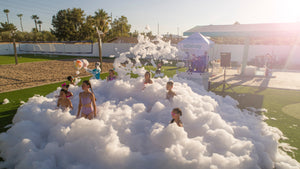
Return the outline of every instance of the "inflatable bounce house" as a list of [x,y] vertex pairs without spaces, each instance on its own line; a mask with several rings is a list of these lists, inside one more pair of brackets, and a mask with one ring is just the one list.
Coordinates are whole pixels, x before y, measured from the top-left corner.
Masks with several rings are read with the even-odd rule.
[[209,57],[208,53],[209,49],[213,46],[214,43],[203,36],[203,35],[199,33],[195,33],[183,40],[178,43],[178,47],[180,51],[185,55],[181,58],[183,58],[183,62],[185,63],[185,67],[187,67],[187,71],[185,72],[179,73],[178,76],[192,80],[198,83],[203,85],[205,89],[208,89],[208,82],[209,76],[208,69]]

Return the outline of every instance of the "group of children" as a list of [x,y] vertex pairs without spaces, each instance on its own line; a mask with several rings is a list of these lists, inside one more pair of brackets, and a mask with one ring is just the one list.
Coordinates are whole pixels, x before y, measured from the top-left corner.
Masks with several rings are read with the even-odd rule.
[[[82,90],[84,91],[79,94],[79,103],[78,107],[77,118],[79,118],[81,111],[81,117],[83,117],[91,120],[92,118],[96,117],[97,114],[96,103],[95,104],[96,99],[94,94],[92,88],[91,84],[89,80],[85,80],[82,84]],[[68,85],[64,83],[60,92],[59,98],[57,102],[57,107],[62,109],[64,110],[69,108],[72,109],[74,108],[70,99],[73,95],[72,92],[68,91],[68,89],[70,85]],[[75,85],[74,80],[75,80],[72,76],[68,76],[67,78],[70,83],[70,84]]]
[[[180,116],[182,116],[182,112],[180,108],[174,108],[171,113],[172,119],[170,122],[170,123],[174,123],[175,122],[179,127],[183,127],[183,124],[180,119]],[[176,93],[172,90],[173,86],[173,82],[172,81],[168,81],[170,82],[167,82],[166,86],[166,90],[168,91],[166,94],[166,99],[169,99],[167,100],[172,101],[174,96],[176,96]],[[147,71],[144,76],[145,77],[144,82],[144,84],[151,84],[154,82],[151,80],[151,76],[150,72]]]
[[[79,93],[79,100],[78,109],[76,117],[79,118],[80,114],[82,115],[80,116],[91,120],[92,119],[97,116],[96,98],[95,97],[91,84],[89,80],[85,80],[82,84],[82,90],[84,91]],[[70,108],[73,109],[72,101],[68,98],[72,98],[73,94],[68,89],[70,85],[67,85],[65,82],[62,86],[57,104],[57,107],[64,109]],[[171,113],[172,119],[170,123],[174,123],[175,122],[178,126],[182,127],[183,125],[180,119],[180,116],[182,116],[182,111],[178,108],[174,108]],[[173,84],[173,83],[174,82],[170,81],[166,83],[166,88],[168,92],[166,94],[166,99],[172,101],[173,97],[177,95],[176,94],[173,90],[172,92]],[[116,77],[113,69],[109,69],[109,76],[107,76],[107,81],[111,81],[116,79]],[[145,75],[144,84],[152,84],[151,76],[150,72],[146,72]],[[75,85],[74,81],[75,79],[71,76],[67,77],[67,78],[70,83],[70,84]]]

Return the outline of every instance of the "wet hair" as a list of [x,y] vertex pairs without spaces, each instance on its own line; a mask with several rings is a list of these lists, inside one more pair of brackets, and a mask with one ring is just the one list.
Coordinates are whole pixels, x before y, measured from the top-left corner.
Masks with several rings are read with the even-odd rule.
[[[182,116],[182,112],[180,108],[174,108],[172,111],[173,113],[178,114],[181,116]],[[175,119],[173,119],[169,122],[171,123],[175,122]],[[181,120],[179,120],[179,123],[182,124]]]
[[68,75],[67,80],[71,82],[73,78],[72,76],[69,76]]
[[178,114],[181,116],[182,116],[182,112],[180,108],[174,108],[172,111],[173,113]]
[[109,73],[110,72],[114,73],[114,70],[113,69],[109,69]]
[[168,85],[173,86],[173,82],[172,81],[168,81],[167,84]]
[[[89,80],[86,80],[82,82],[89,86],[89,89],[90,87],[93,94],[94,94],[91,84]],[[96,98],[95,99],[96,101]]]
[[68,89],[70,85],[68,84],[67,86],[65,83],[61,86],[64,87],[67,89]]
[[61,89],[60,92],[64,92],[66,95],[68,92],[68,91],[64,89]]
[[83,83],[84,83],[90,87],[91,88],[92,88],[91,84],[89,80],[84,80]]
[[148,70],[145,74],[145,75],[148,74],[149,74],[149,78],[151,78],[151,75],[149,71]]

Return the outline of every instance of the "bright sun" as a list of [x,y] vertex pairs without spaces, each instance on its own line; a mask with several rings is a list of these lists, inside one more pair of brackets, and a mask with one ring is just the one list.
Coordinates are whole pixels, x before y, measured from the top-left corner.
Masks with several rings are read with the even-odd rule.
[[282,20],[284,22],[300,22],[300,0],[277,0],[276,2],[275,0],[276,6],[276,11],[278,19]]

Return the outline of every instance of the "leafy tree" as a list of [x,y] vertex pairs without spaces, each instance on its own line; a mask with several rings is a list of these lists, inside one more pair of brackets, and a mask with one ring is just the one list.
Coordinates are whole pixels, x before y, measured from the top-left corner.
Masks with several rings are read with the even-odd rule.
[[2,11],[6,14],[7,20],[8,25],[9,24],[9,20],[8,13],[10,12],[9,9],[5,9]]
[[1,32],[1,40],[4,41],[11,41],[12,40],[11,33],[10,31],[4,31],[6,32]]
[[77,40],[81,40],[82,36],[80,31],[83,25],[85,20],[84,15],[84,11],[79,8],[75,8],[71,9],[69,8],[66,10],[60,10],[57,14],[52,17],[52,22],[53,28],[51,31],[58,39],[59,40],[68,40],[72,41]]
[[44,41],[57,41],[57,39],[54,34],[53,34],[49,31],[44,31],[42,32],[43,40]]
[[86,19],[83,25],[81,26],[80,31],[80,39],[78,40],[91,40],[96,41],[96,37],[92,35],[96,34],[95,33],[94,25],[95,27],[95,21],[93,17],[89,15]]
[[[148,31],[150,32],[144,32],[140,34],[146,36],[150,38],[154,38],[155,37],[152,32],[153,31]],[[172,39],[172,35],[165,36],[165,37],[167,40],[170,36]]]
[[20,19],[20,24],[22,32],[23,32],[23,28],[22,21],[23,14],[19,14],[17,15]]
[[37,24],[37,20],[40,18],[36,15],[32,15],[31,17],[34,21],[35,25],[35,30],[38,31]]
[[39,30],[41,33],[41,26],[43,22],[40,20],[38,20],[37,23],[39,26]]
[[111,22],[111,18],[108,14],[107,11],[106,13],[103,9],[97,9],[99,10],[95,12],[94,21],[95,19],[95,26],[97,26],[99,30],[103,32],[103,35],[101,36],[105,37],[105,36],[109,31],[109,25]]
[[127,17],[123,16],[119,17],[121,18],[115,19],[114,20],[111,24],[111,29],[109,33],[110,34],[110,38],[119,37],[129,37],[129,34],[131,26],[132,25],[128,24],[128,22]]
[[2,23],[1,21],[0,25],[1,23],[0,32],[11,31],[16,30],[17,29],[15,25],[13,24],[9,24],[8,22]]
[[132,37],[138,37],[139,33],[136,29],[132,34],[130,31],[129,35]]
[[[15,40],[20,42],[21,41],[57,41],[57,39],[50,31],[34,32],[26,32],[16,31],[15,34]],[[0,33],[1,40],[4,41],[10,41],[12,40],[11,31],[8,31]]]

